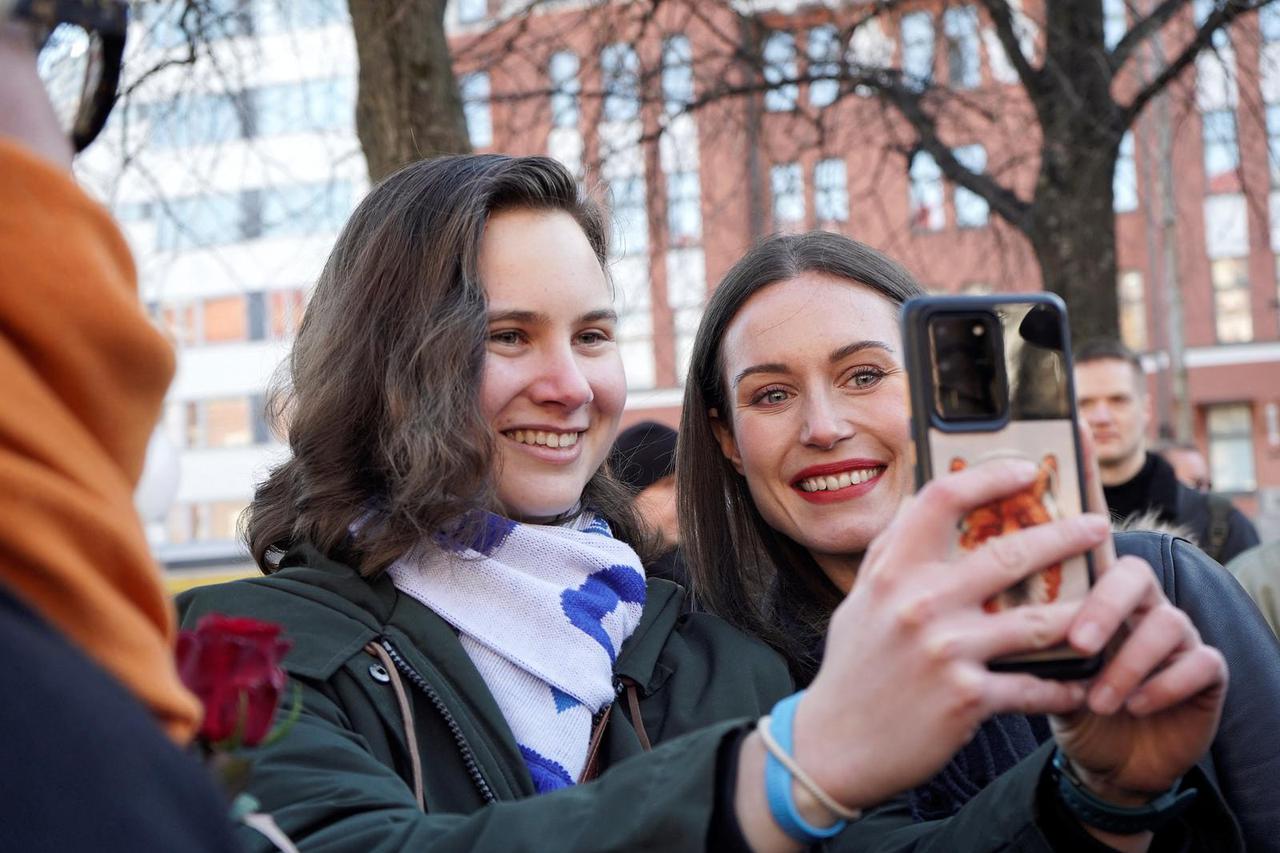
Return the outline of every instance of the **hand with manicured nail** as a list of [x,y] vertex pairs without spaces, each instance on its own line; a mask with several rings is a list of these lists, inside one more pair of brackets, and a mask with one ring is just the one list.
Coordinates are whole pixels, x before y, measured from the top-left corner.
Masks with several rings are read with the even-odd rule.
[[[1089,687],[1085,706],[1073,713],[1052,718],[1055,737],[1081,780],[1101,798],[1123,805],[1143,804],[1172,786],[1207,751],[1215,735],[1226,691],[1228,672],[1222,654],[1203,643],[1192,621],[1165,597],[1149,564],[1132,556],[1117,560],[1109,538],[1094,553],[1098,581],[1078,612],[1067,637],[1082,652],[1093,653],[1106,644],[1111,648],[1108,662]],[[1086,465],[1086,494],[1091,510],[1104,507],[1088,429],[1080,429]]]

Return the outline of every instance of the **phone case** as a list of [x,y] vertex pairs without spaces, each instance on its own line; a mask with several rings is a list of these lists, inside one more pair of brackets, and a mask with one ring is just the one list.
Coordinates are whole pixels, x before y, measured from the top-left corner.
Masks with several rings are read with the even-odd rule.
[[[1053,294],[1004,294],[988,296],[932,296],[909,300],[903,308],[905,359],[909,379],[918,487],[933,478],[996,457],[1021,457],[1036,463],[1040,474],[1029,489],[971,511],[961,522],[953,547],[971,551],[993,536],[1081,513],[1084,489],[1065,304]],[[1095,577],[1090,554],[1043,569],[984,604],[989,613],[1016,606],[1083,599]],[[1040,652],[992,661],[991,669],[1028,671],[1040,676],[1065,679],[1082,678],[1099,669],[1101,657],[1083,657],[1065,645]]]

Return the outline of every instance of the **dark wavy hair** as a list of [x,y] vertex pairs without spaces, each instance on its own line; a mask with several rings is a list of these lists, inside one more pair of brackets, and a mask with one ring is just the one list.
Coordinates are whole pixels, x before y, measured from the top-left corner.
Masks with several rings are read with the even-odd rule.
[[798,235],[775,235],[760,242],[730,269],[710,297],[695,339],[685,391],[676,465],[682,541],[698,604],[772,645],[786,657],[795,675],[804,683],[817,665],[812,655],[841,596],[806,549],[765,522],[751,497],[746,481],[724,456],[710,424],[713,409],[727,428],[732,429],[721,346],[726,330],[746,302],[759,290],[807,272],[817,272],[866,285],[896,305],[924,292],[908,272],[876,250],[838,234],[816,231]]
[[[286,435],[292,455],[260,484],[244,521],[244,535],[254,558],[265,573],[277,570],[281,556],[296,544],[309,543],[327,555],[357,567],[366,576],[377,574],[426,535],[453,528],[475,508],[500,511],[493,468],[496,438],[478,402],[486,350],[487,299],[477,272],[480,245],[489,216],[507,209],[562,211],[575,218],[604,268],[608,246],[608,221],[562,166],[549,158],[478,155],[427,159],[401,169],[374,188],[359,205],[340,234],[318,280],[289,359],[274,383],[267,412],[277,430]],[[626,491],[603,468],[587,483],[582,502],[608,517],[619,539],[644,546]]]

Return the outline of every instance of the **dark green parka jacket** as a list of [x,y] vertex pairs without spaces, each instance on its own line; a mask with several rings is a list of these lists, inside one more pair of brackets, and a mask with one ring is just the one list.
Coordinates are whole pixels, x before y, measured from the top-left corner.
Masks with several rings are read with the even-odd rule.
[[[181,622],[189,630],[208,612],[279,622],[293,645],[283,665],[301,689],[302,711],[295,725],[277,742],[245,752],[253,763],[249,790],[302,851],[506,851],[706,851],[728,750],[753,723],[793,688],[786,666],[773,651],[712,616],[687,612],[681,587],[651,578],[641,622],[614,664],[618,697],[601,732],[595,781],[538,796],[512,734],[488,689],[448,623],[383,577],[370,580],[306,547],[287,555],[283,569],[271,576],[192,590],[178,599]],[[1053,851],[1038,820],[1036,801],[1048,751],[1042,750],[996,781],[950,819],[916,824],[902,804],[889,804],[854,823],[831,847],[859,851]],[[272,850],[265,837],[245,829],[240,838],[247,849]],[[886,732],[906,743],[915,733]]]
[[[399,594],[388,577],[370,580],[306,547],[287,556],[284,569],[271,576],[193,590],[178,601],[183,626],[191,629],[203,614],[215,612],[279,622],[293,645],[283,665],[302,690],[302,714],[278,742],[246,753],[254,761],[250,791],[301,849],[334,851],[491,850],[705,849],[716,788],[719,746],[793,690],[785,665],[772,651],[710,615],[683,613],[684,590],[671,583],[651,579],[642,619],[615,662],[615,684],[619,693],[600,741],[598,767],[603,779],[538,797],[508,725],[450,625],[415,599]],[[398,686],[404,690],[420,760],[422,803],[415,797],[415,773]],[[659,746],[647,754],[630,716],[632,698],[640,711],[644,736]],[[245,832],[244,844],[266,848],[263,837]]]

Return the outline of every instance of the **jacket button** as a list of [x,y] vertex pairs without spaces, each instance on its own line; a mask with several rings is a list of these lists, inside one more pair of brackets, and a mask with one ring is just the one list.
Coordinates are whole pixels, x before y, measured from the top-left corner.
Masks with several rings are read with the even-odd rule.
[[369,666],[368,672],[375,681],[385,684],[391,682],[391,678],[385,667],[378,663],[374,663]]

